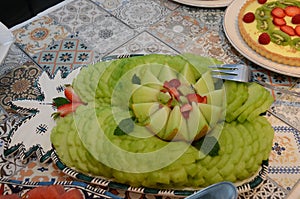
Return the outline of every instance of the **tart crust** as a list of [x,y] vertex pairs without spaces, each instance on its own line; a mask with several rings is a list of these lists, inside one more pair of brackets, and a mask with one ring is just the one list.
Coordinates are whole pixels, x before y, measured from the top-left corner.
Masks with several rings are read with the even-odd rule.
[[[266,45],[259,44],[258,39],[259,35],[263,32],[256,28],[257,21],[255,20],[251,23],[246,23],[243,21],[243,17],[247,12],[251,12],[255,13],[256,9],[263,6],[256,1],[258,0],[247,0],[242,7],[239,13],[238,18],[238,25],[240,33],[245,42],[254,50],[259,54],[264,57],[275,62],[292,66],[300,66],[300,51],[290,46],[284,46],[278,45],[272,42]],[[271,16],[268,20],[272,20]],[[273,2],[270,0],[267,2]],[[295,36],[299,38],[299,36]]]

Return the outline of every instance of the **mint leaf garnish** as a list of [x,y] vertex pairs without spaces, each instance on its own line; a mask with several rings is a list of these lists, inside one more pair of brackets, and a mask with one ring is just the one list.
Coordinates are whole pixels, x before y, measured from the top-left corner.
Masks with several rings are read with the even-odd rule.
[[136,84],[141,85],[141,79],[135,74],[134,74],[131,81],[132,81],[133,84]]
[[65,104],[69,104],[71,102],[69,100],[63,97],[56,97],[58,98],[54,98],[53,101],[53,105],[57,107],[59,107]]
[[119,136],[125,135],[131,133],[133,131],[134,127],[134,122],[132,118],[129,118],[125,119],[121,120],[121,121],[114,131],[114,135]]
[[193,146],[204,153],[204,154],[208,154],[208,155],[213,157],[218,155],[220,148],[220,146],[217,139],[215,137],[209,136],[205,136],[204,138],[200,139],[200,140],[193,143]]

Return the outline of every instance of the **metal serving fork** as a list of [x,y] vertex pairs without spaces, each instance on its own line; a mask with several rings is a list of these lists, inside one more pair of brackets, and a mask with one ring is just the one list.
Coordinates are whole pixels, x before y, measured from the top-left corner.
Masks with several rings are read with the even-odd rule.
[[283,93],[295,96],[300,97],[300,92],[293,91],[277,87],[276,87],[265,82],[253,79],[252,78],[252,74],[248,66],[241,64],[224,64],[222,65],[215,65],[208,67],[211,68],[213,73],[212,75],[215,79],[216,78],[227,80],[242,82],[255,82],[267,88],[278,91],[282,93]]

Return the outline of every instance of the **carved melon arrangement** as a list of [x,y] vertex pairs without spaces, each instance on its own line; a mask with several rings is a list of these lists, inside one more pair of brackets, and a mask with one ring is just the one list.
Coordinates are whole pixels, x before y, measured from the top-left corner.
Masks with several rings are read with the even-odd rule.
[[268,159],[274,134],[273,130],[266,118],[259,115],[267,110],[274,100],[269,92],[256,83],[240,83],[213,79],[208,66],[219,62],[213,59],[188,54],[175,56],[165,55],[150,55],[122,59],[106,62],[102,62],[83,68],[72,84],[75,92],[84,103],[78,107],[76,111],[63,117],[56,118],[57,125],[52,131],[51,140],[58,156],[67,166],[89,175],[98,176],[118,182],[138,187],[142,186],[153,188],[198,188],[222,181],[238,182],[249,178],[255,174],[264,160]]

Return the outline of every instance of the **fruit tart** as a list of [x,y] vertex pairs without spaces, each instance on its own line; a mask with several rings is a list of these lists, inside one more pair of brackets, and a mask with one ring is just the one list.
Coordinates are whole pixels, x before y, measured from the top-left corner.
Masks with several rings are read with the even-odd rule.
[[238,17],[238,25],[240,33],[245,42],[260,55],[275,62],[292,66],[300,66],[300,0],[247,0],[240,10]]

